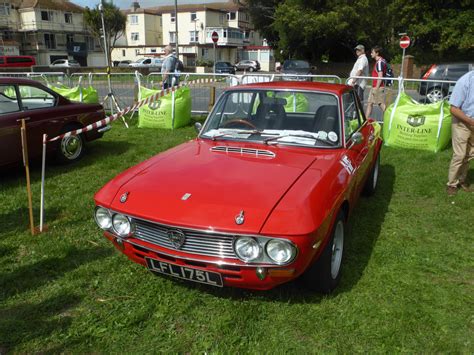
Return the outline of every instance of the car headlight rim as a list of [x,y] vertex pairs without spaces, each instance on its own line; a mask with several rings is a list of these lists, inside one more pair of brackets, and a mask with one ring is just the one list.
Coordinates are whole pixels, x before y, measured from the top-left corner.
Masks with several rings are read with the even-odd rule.
[[134,228],[134,226],[130,218],[124,215],[119,213],[115,213],[112,217],[112,227],[114,232],[119,236],[125,238],[123,237],[128,237],[133,234]]
[[[234,245],[234,251],[239,259],[245,262],[253,262],[257,261],[262,258],[263,251],[261,246],[259,242],[255,238],[251,237],[240,237],[235,240]],[[241,248],[245,247],[253,249],[252,252],[253,255],[249,256],[244,255]]]
[[290,263],[296,258],[297,250],[293,243],[289,241],[281,239],[271,239],[266,243],[265,248],[265,252],[269,259],[274,263],[280,265],[285,265]]
[[112,216],[109,210],[103,207],[99,206],[97,206],[95,210],[94,217],[96,223],[101,229],[106,230],[110,230],[112,227]]

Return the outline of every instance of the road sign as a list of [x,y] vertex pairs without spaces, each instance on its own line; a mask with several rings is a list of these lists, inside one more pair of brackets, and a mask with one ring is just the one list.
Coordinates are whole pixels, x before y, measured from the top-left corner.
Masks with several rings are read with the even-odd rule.
[[400,47],[403,49],[405,49],[409,47],[411,42],[409,37],[405,35],[400,38]]
[[211,36],[212,41],[215,43],[217,43],[219,38],[219,36],[217,32],[215,31],[214,31]]

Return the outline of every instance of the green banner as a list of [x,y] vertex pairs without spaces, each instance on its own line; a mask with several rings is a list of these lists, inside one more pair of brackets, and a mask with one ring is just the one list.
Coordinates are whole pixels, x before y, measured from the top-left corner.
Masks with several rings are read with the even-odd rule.
[[442,101],[430,104],[422,104],[417,102],[410,97],[406,93],[402,92],[393,104],[388,107],[384,114],[383,137],[385,144],[389,146],[432,151],[437,152],[444,149],[449,144],[451,137],[451,121],[450,106],[448,102]]
[[[157,101],[139,108],[139,112],[138,127],[143,128],[163,128],[172,129],[182,127],[188,125],[191,120],[191,93],[189,87],[182,87],[173,92],[175,101],[174,110],[174,121],[173,118],[173,103],[172,97],[173,93],[170,93],[158,99]],[[140,94],[139,101],[161,91],[146,88],[144,87],[140,87]]]

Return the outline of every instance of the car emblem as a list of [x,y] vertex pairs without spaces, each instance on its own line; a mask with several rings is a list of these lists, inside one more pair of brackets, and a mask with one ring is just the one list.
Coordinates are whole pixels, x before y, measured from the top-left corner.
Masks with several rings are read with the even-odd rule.
[[413,127],[416,127],[424,125],[425,121],[425,116],[421,115],[409,115],[407,118],[407,123]]
[[181,200],[185,201],[191,197],[191,194],[190,193],[186,193],[182,196]]
[[125,203],[126,202],[128,198],[129,192],[126,192],[122,194],[120,198],[120,202],[123,203]]
[[186,239],[185,233],[180,230],[176,229],[173,230],[168,230],[167,233],[168,238],[171,243],[176,249],[180,249],[183,245]]
[[238,225],[242,225],[244,223],[245,219],[244,214],[244,210],[242,210],[239,215],[235,216],[235,223]]

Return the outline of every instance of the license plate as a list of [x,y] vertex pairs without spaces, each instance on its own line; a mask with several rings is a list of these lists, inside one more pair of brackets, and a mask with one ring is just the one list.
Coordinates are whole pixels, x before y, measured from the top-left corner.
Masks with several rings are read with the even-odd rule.
[[161,261],[149,258],[145,258],[148,266],[149,270],[159,273],[187,280],[210,285],[219,287],[223,287],[223,283],[221,275],[222,274],[182,266]]

